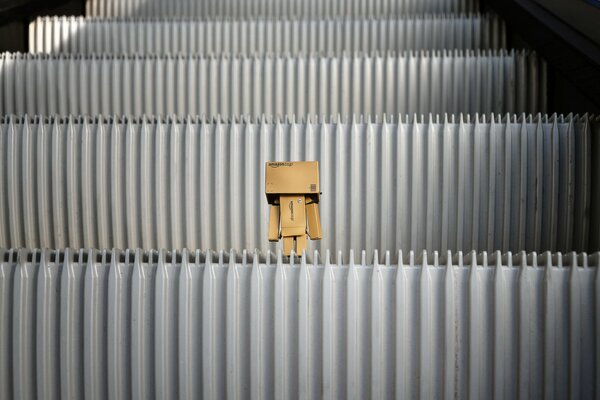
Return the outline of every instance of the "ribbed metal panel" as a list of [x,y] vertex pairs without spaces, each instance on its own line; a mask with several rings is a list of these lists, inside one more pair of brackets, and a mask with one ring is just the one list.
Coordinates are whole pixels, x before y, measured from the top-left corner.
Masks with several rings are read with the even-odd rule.
[[361,114],[374,116],[417,113],[536,112],[546,110],[546,67],[535,55],[522,52],[491,51],[437,52],[403,53],[399,55],[349,55],[341,57],[299,56],[232,57],[176,56],[37,55],[5,53],[0,56],[0,114],[58,114],[193,115],[217,116],[262,115],[288,116]]
[[320,207],[325,239],[311,243],[311,249],[337,249],[347,254],[350,248],[389,250],[422,250],[580,251],[600,248],[600,243],[590,243],[590,229],[596,239],[600,223],[590,220],[590,209],[600,203],[590,192],[591,175],[598,170],[600,148],[593,149],[591,137],[600,135],[600,119],[586,117],[504,117],[491,116],[471,121],[467,118],[377,123],[353,123],[217,122],[106,118],[45,119],[8,117],[0,121],[0,247],[59,248],[63,247],[200,249],[215,248],[276,249],[267,242],[268,205],[264,196],[264,163],[269,160],[319,160],[323,195]]
[[495,16],[475,14],[470,15],[432,15],[403,17],[399,19],[345,20],[258,20],[242,21],[185,19],[181,20],[89,19],[77,17],[43,17],[31,22],[29,29],[29,51],[35,53],[67,52],[72,53],[147,53],[168,54],[187,53],[210,54],[228,53],[248,55],[270,53],[280,54],[341,53],[345,51],[360,52],[419,50],[468,49],[497,49],[506,47],[505,25]]
[[280,18],[285,17],[294,17],[307,18],[383,16],[423,13],[473,12],[478,10],[478,1],[474,0],[168,0],[86,0],[86,16],[116,17],[120,16],[161,17],[227,17],[231,18],[268,17]]
[[406,254],[398,266],[387,253],[381,265],[364,253],[358,259],[313,255],[313,262],[247,253],[237,255],[221,253],[87,252],[0,252],[0,378],[0,398],[7,399],[22,397],[91,398],[156,398],[266,399],[325,398],[528,399],[555,398],[590,399],[599,397],[598,375],[600,370],[600,273],[600,254],[536,255],[460,254],[444,256]]

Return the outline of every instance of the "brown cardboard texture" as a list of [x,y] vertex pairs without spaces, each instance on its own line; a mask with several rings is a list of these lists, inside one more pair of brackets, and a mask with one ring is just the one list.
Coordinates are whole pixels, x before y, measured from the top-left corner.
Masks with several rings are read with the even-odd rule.
[[273,241],[282,240],[284,255],[289,256],[293,250],[298,254],[302,254],[306,247],[307,241],[307,232],[311,239],[319,240],[322,236],[318,206],[320,198],[319,175],[319,166],[317,161],[309,161],[307,162],[266,162],[265,192],[270,207],[268,240]]
[[280,207],[275,205],[271,205],[270,208],[269,227],[268,236],[268,240],[272,242],[277,242],[280,238]]
[[307,221],[307,225],[309,237],[313,240],[318,240],[322,239],[322,232],[319,213],[318,205],[315,203],[311,203],[306,206]]
[[306,235],[307,225],[306,212],[305,197],[302,195],[298,195],[294,196],[280,196],[281,205],[279,206],[280,210],[281,235],[282,237]]
[[265,191],[269,204],[278,204],[281,195],[292,194],[303,194],[313,202],[319,203],[320,197],[319,172],[319,165],[317,161],[306,161],[302,162],[266,162],[266,174]]

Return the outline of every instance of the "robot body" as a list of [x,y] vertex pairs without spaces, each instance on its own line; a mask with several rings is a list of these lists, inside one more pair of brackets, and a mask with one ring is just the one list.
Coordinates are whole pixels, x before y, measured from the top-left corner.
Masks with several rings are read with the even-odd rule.
[[269,241],[283,241],[283,254],[289,256],[293,250],[300,255],[306,249],[307,241],[307,235],[313,240],[319,240],[322,236],[318,205],[320,199],[318,169],[318,162],[267,162],[266,167],[266,195],[270,206]]

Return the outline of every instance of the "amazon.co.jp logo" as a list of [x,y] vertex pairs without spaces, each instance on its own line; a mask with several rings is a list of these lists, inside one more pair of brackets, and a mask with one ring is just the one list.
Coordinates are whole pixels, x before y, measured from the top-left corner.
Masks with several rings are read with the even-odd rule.
[[291,214],[291,221],[294,221],[294,202],[292,201],[289,202],[289,207]]
[[269,167],[273,168],[286,167],[290,167],[294,164],[290,162],[277,162],[275,163],[269,163]]

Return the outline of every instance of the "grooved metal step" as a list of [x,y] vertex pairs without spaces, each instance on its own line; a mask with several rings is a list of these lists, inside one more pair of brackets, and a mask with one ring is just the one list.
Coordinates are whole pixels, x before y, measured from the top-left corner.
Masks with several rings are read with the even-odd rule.
[[111,19],[72,17],[43,17],[31,22],[29,29],[29,52],[36,53],[136,53],[175,54],[179,53],[216,54],[226,53],[247,55],[271,53],[280,54],[309,54],[313,53],[340,54],[345,51],[356,52],[382,52],[411,50],[498,49],[506,47],[506,35],[504,23],[497,17],[484,14],[463,14],[459,15],[437,15],[405,16],[395,19],[275,20],[271,19],[249,20],[161,19]]
[[405,52],[398,55],[284,56],[239,57],[217,56],[61,55],[38,55],[5,53],[0,56],[0,114],[74,114],[165,115],[169,114],[219,116],[262,115],[304,118],[308,115],[369,115],[373,118],[385,115],[435,113],[543,112],[546,108],[546,66],[534,53],[497,51],[438,51],[432,52]]
[[378,123],[360,122],[292,122],[265,120],[253,122],[211,122],[198,119],[163,119],[1,117],[0,122],[0,197],[0,247],[59,248],[64,247],[202,249],[276,249],[267,239],[268,208],[264,193],[264,163],[269,160],[319,160],[323,197],[320,205],[324,240],[311,243],[309,249],[335,249],[347,254],[350,248],[370,250],[422,250],[581,251],[600,248],[599,194],[591,190],[598,178],[600,148],[591,138],[600,136],[600,120],[596,117],[481,117],[472,121],[465,117]]
[[201,253],[64,251],[0,251],[0,397],[113,398],[297,398],[346,398],[351,394],[361,398],[519,398],[593,398],[598,395],[600,312],[597,296],[600,291],[600,254],[536,255],[460,254],[444,256],[407,254],[398,265],[385,255],[386,262],[377,264],[378,255],[356,254],[356,260],[314,255],[313,262],[247,253]]
[[247,18],[268,17],[272,18],[293,17],[301,19],[335,17],[349,17],[353,16],[370,17],[422,13],[477,12],[479,2],[475,0],[167,0],[86,0],[86,15],[107,17],[126,16],[153,17],[190,17]]

